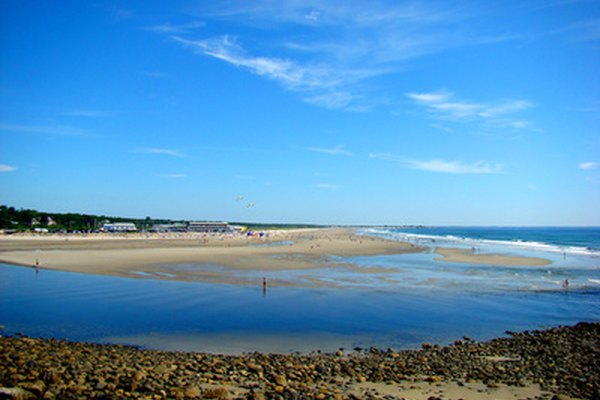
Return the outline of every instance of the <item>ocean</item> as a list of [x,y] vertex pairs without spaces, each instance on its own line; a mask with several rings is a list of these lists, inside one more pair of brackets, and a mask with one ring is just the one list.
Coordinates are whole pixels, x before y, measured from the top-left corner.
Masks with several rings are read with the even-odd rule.
[[376,228],[368,229],[363,232],[411,242],[432,243],[469,247],[474,246],[483,246],[510,249],[523,249],[527,250],[587,255],[600,257],[600,227],[454,227],[448,226],[446,227],[416,227]]

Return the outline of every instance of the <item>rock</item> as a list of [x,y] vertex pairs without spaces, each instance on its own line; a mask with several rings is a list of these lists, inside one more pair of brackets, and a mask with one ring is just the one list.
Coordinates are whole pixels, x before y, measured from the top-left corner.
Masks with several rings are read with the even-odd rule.
[[257,372],[262,372],[263,370],[263,368],[259,365],[255,363],[251,362],[248,362],[246,365],[247,368],[252,371]]
[[283,386],[287,386],[287,380],[285,376],[283,375],[275,375],[274,378],[275,383],[278,385]]
[[215,388],[211,388],[207,389],[203,396],[207,399],[225,400],[229,398],[229,396],[228,392],[225,388],[219,387]]
[[23,400],[36,399],[37,397],[36,395],[26,390],[19,387],[9,387],[11,388],[4,387],[0,387],[0,399]]
[[265,400],[265,396],[263,392],[253,392],[251,398],[253,400]]
[[94,390],[104,390],[106,387],[107,386],[104,378],[100,377],[97,380],[97,382],[94,388],[96,389]]
[[44,382],[40,380],[38,380],[34,382],[28,382],[20,383],[19,386],[24,389],[35,394],[37,396],[41,397],[45,391],[46,390],[46,386]]
[[[184,388],[182,392],[185,397],[188,398],[193,398],[200,397],[201,395],[201,391],[198,386],[193,385],[189,385]],[[218,398],[222,398],[220,397],[215,397]]]

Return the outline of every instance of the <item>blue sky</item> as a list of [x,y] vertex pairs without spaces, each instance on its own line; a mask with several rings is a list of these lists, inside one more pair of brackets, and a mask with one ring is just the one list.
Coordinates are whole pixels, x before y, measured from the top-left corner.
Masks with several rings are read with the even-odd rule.
[[600,225],[600,3],[596,1],[373,1],[94,1],[6,1],[0,3],[0,203],[46,211],[96,213],[122,216],[338,224],[575,225]]

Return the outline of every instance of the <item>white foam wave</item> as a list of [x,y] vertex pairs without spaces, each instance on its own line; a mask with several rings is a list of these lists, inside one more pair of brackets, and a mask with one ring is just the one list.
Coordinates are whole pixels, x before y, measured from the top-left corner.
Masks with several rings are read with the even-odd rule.
[[450,235],[436,235],[418,234],[402,232],[395,232],[388,229],[369,228],[362,231],[362,233],[388,237],[396,240],[405,241],[418,244],[439,244],[462,245],[472,247],[488,246],[495,247],[507,247],[518,248],[524,250],[540,252],[561,253],[571,255],[580,255],[596,257],[600,257],[600,251],[598,250],[574,246],[562,246],[550,244],[542,242],[518,240],[502,240],[480,239]]

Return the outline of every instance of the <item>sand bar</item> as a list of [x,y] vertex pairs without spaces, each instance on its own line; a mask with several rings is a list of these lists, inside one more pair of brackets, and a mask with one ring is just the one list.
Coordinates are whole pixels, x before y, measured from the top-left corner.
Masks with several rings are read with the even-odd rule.
[[476,253],[471,250],[456,248],[437,248],[435,252],[443,257],[436,258],[436,261],[489,265],[506,266],[542,266],[550,264],[552,261],[543,258],[519,256],[489,253]]
[[[346,257],[417,252],[425,249],[405,243],[380,238],[356,235],[349,229],[303,229],[299,230],[283,230],[266,232],[264,238],[238,236],[178,235],[129,235],[121,237],[1,237],[0,242],[0,261],[25,266],[34,266],[37,260],[40,268],[44,268],[87,273],[134,277],[150,276],[154,278],[234,283],[252,283],[229,276],[228,272],[238,270],[268,271],[297,270],[342,266],[353,268],[351,264],[335,261],[339,257]],[[207,267],[191,270],[175,270],[167,267],[174,264],[193,264]]]
[[[397,241],[357,234],[350,228],[323,228],[315,229],[280,230],[266,231],[262,237],[251,237],[240,235],[214,235],[185,233],[181,234],[63,235],[0,235],[0,262],[32,267],[38,263],[40,268],[128,277],[256,285],[256,280],[272,271],[309,271],[321,268],[344,268],[358,274],[386,273],[385,269],[380,267],[359,267],[342,260],[347,257],[412,253],[426,251],[430,249]],[[450,248],[437,248],[438,261],[506,266],[540,266],[550,264],[548,259],[499,254],[474,253],[470,250]],[[283,280],[269,282],[276,285],[301,285],[322,286],[331,285],[317,276],[310,275],[303,284]]]

